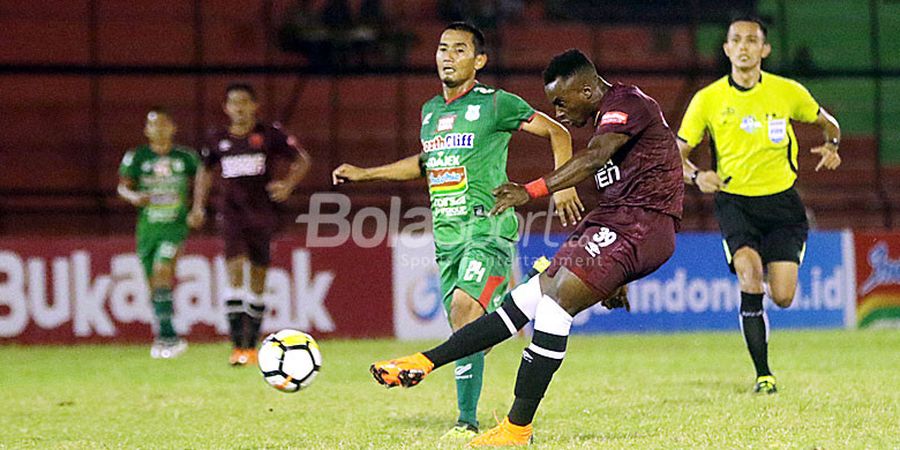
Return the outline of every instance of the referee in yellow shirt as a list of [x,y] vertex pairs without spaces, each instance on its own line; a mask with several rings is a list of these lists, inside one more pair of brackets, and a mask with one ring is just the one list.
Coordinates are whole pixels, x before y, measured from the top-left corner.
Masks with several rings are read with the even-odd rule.
[[[755,393],[776,393],[776,382],[769,368],[767,355],[768,323],[763,307],[764,281],[768,281],[770,298],[783,309],[791,305],[797,285],[798,269],[804,255],[808,229],[804,206],[796,190],[798,144],[790,120],[816,124],[824,130],[825,143],[810,150],[822,156],[816,168],[836,169],[842,163],[838,153],[840,130],[837,121],[823,109],[803,86],[795,81],[762,71],[761,63],[771,52],[765,25],[758,18],[742,17],[731,22],[723,48],[731,63],[731,73],[697,92],[689,104],[678,133],[678,144],[682,157],[685,182],[696,185],[703,193],[715,193],[715,211],[721,229],[727,262],[738,278],[741,290],[741,328],[757,373]],[[690,153],[703,139],[709,133],[714,170],[701,170],[689,160]]]

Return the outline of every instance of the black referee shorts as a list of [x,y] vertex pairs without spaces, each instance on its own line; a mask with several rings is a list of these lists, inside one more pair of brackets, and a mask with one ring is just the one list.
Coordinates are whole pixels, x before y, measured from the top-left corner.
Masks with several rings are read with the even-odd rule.
[[745,246],[751,247],[760,254],[764,265],[771,262],[784,261],[802,263],[808,232],[808,224],[805,208],[796,189],[792,188],[779,193],[765,196],[751,197],[719,192],[715,198],[715,212],[721,229],[727,262],[732,272],[735,272],[732,258],[736,251]]

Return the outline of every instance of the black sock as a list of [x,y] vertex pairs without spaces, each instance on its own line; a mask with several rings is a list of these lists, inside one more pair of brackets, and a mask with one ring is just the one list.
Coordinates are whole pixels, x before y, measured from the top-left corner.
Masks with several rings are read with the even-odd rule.
[[[436,368],[493,346],[507,339],[527,324],[529,321],[525,314],[517,307],[508,292],[500,308],[492,313],[484,316],[458,330],[442,344],[423,353]],[[516,329],[511,331],[510,326]]]
[[741,292],[741,304],[740,311],[742,332],[758,376],[772,375],[768,366],[767,347],[767,327],[765,315],[763,308],[763,294],[754,294]]
[[508,415],[510,423],[521,426],[529,425],[532,421],[539,404],[545,393],[554,374],[561,365],[567,342],[567,336],[559,336],[535,330],[531,345],[524,350],[515,385],[515,399]]
[[258,342],[261,324],[265,310],[265,304],[251,304],[247,304],[248,308],[243,315],[244,321],[243,348],[255,348]]
[[244,320],[243,321],[244,312],[243,301],[239,299],[230,299],[225,301],[226,316],[229,323],[231,341],[234,348],[243,348],[244,338],[243,340]]

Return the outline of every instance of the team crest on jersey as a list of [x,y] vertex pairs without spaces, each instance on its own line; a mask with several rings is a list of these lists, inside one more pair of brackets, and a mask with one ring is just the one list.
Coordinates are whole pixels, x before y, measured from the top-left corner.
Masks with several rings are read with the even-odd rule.
[[230,140],[224,139],[226,140],[221,140],[218,145],[219,150],[222,152],[226,152],[230,150],[232,146],[232,144]]
[[457,114],[450,115],[444,116],[439,119],[436,132],[440,132],[452,130],[454,126]]
[[257,150],[261,148],[263,144],[264,140],[263,136],[258,133],[254,133],[249,136],[248,142],[251,148]]
[[161,158],[156,161],[153,167],[153,172],[155,176],[160,177],[167,177],[172,175],[172,167],[171,160],[167,158]]
[[762,125],[754,116],[750,115],[741,120],[740,128],[748,134],[752,134],[762,127]]
[[430,122],[433,113],[429,112],[429,113],[425,115],[422,121],[422,125],[428,125]]
[[609,125],[623,125],[627,124],[628,118],[628,114],[624,112],[618,111],[608,111],[602,115],[600,122],[600,126]]
[[768,122],[768,136],[771,142],[775,144],[779,144],[783,142],[787,135],[787,119],[770,119]]
[[481,105],[470,105],[467,107],[467,111],[464,117],[468,121],[477,121],[480,117],[480,111]]

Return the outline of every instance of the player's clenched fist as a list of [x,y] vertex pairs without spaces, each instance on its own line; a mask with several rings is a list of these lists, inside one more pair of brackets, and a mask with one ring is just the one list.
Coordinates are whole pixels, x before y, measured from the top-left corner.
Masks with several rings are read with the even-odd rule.
[[187,217],[187,222],[190,228],[195,229],[201,228],[204,224],[206,219],[206,215],[203,209],[196,208],[192,208],[189,213]]
[[280,203],[288,199],[293,191],[294,187],[285,181],[278,180],[270,182],[265,186],[271,200]]
[[696,181],[698,188],[704,193],[712,193],[720,191],[726,184],[715,171],[710,170],[708,171],[701,171],[698,175]]
[[490,213],[492,215],[499,215],[508,208],[522,205],[526,203],[530,200],[530,196],[524,186],[510,182],[502,185],[492,191],[495,198],[496,202]]
[[338,185],[347,182],[361,181],[365,173],[365,169],[349,164],[343,164],[335,169],[332,174],[333,184]]

